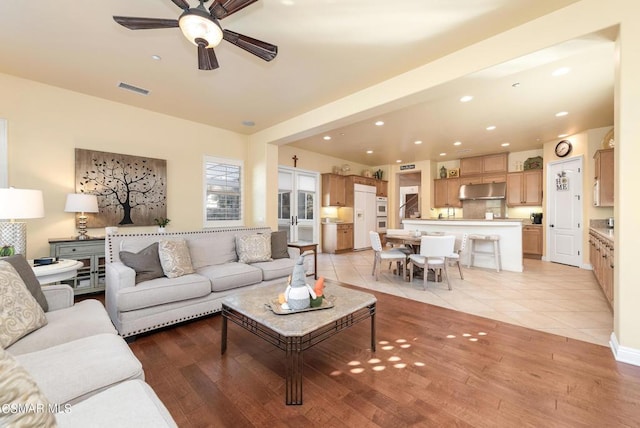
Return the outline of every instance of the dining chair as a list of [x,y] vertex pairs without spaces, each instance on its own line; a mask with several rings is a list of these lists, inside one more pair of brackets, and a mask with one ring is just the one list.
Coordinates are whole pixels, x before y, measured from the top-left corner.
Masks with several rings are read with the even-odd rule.
[[446,257],[448,262],[456,263],[458,267],[461,279],[464,279],[463,274],[461,267],[460,261],[462,252],[465,250],[468,239],[468,234],[464,233],[461,238],[460,245],[457,249],[454,249],[454,252],[450,255]]
[[438,236],[426,235],[421,238],[420,254],[411,254],[409,257],[410,281],[413,281],[413,275],[414,265],[424,269],[423,279],[424,289],[427,290],[428,274],[428,269],[433,268],[435,271],[439,269],[444,271],[446,277],[449,290],[452,289],[447,269],[447,257],[454,253],[455,236],[451,235]]
[[394,261],[401,262],[402,268],[402,275],[405,275],[407,255],[403,251],[396,249],[383,250],[381,240],[379,234],[374,231],[369,231],[370,236],[371,246],[374,252],[374,260],[372,273],[375,277],[377,282],[380,270],[380,265],[383,260],[391,262]]

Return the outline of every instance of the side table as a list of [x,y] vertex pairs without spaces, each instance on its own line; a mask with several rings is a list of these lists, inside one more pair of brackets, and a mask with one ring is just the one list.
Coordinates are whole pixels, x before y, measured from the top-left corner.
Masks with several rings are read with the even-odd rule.
[[77,275],[77,270],[83,266],[82,261],[61,259],[54,263],[46,265],[33,266],[33,261],[29,260],[36,277],[40,283],[42,285],[55,283],[73,278]]
[[288,243],[288,247],[290,247],[299,249],[301,255],[310,250],[313,254],[314,260],[314,271],[311,273],[307,273],[307,277],[313,275],[314,279],[318,279],[317,271],[317,250],[318,244],[310,242],[302,241],[292,242]]

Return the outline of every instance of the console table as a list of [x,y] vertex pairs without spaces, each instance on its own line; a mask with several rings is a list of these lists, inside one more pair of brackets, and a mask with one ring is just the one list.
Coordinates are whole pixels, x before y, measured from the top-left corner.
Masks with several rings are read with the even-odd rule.
[[76,260],[82,264],[77,271],[77,275],[69,279],[61,281],[73,287],[75,295],[98,292],[105,290],[105,241],[103,237],[94,237],[84,240],[78,240],[74,238],[61,238],[49,239],[50,249],[50,256],[60,259]]

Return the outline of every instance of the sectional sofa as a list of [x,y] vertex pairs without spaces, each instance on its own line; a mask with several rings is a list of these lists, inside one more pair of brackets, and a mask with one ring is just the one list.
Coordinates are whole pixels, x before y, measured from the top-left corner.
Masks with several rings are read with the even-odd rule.
[[[121,336],[127,337],[220,311],[222,298],[243,289],[253,288],[276,282],[284,282],[292,272],[299,250],[287,247],[286,232],[272,232],[270,228],[262,227],[254,228],[238,227],[234,228],[219,228],[187,232],[107,235],[105,240],[106,272],[105,304],[111,320]],[[167,264],[174,265],[168,268],[173,274],[167,273]]]
[[[103,305],[98,300],[85,300],[75,304],[73,290],[67,285],[40,286],[26,260],[21,255],[0,260],[0,292],[3,297],[0,307],[0,335],[4,349],[0,348],[0,403],[3,407],[0,412],[0,426],[52,426],[56,424],[61,427],[176,427],[175,423],[163,404],[144,380],[144,373],[140,362],[114,328]],[[26,327],[24,332],[17,333],[17,329]],[[39,321],[31,326],[34,319]]]

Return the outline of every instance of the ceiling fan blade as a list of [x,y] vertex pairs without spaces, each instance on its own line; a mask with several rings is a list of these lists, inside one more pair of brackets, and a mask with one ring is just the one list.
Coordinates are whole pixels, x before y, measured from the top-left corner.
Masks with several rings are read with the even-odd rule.
[[218,19],[222,19],[232,14],[257,1],[258,0],[214,0],[213,4],[209,8],[210,13]]
[[204,44],[198,44],[198,68],[201,70],[213,70],[219,67],[218,61],[213,48],[206,48]]
[[178,26],[178,20],[174,19],[146,18],[133,17],[113,16],[113,19],[119,24],[131,30],[150,29],[173,28]]
[[276,57],[278,50],[277,46],[225,29],[223,32],[223,39],[257,56],[266,61],[270,61]]
[[173,3],[180,8],[184,10],[188,10],[190,7],[188,3],[184,0],[172,0]]

